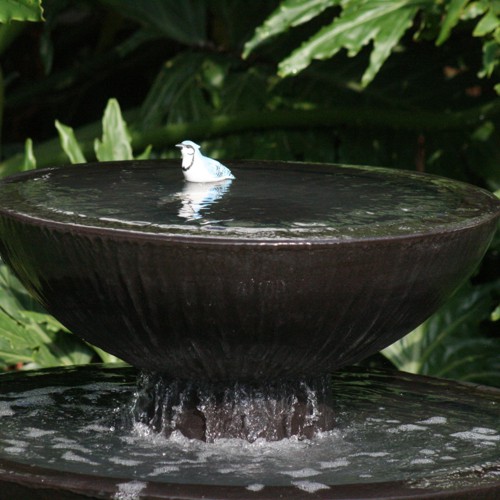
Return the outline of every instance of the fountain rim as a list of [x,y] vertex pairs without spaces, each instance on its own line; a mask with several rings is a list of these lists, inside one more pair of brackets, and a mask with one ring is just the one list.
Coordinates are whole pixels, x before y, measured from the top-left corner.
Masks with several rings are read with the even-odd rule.
[[[69,493],[68,498],[72,498],[72,494],[79,495],[99,494],[110,495],[103,498],[115,498],[117,485],[138,482],[144,484],[145,495],[152,500],[172,500],[177,497],[187,500],[200,500],[208,498],[224,500],[245,498],[241,495],[251,493],[245,486],[233,485],[186,484],[182,483],[132,480],[121,477],[97,476],[81,473],[62,471],[0,458],[0,485],[10,485],[14,492],[18,489],[33,496],[33,489],[41,490],[44,494],[51,491]],[[445,489],[437,487],[427,487],[412,483],[406,480],[365,483],[347,483],[327,485],[329,489],[324,489],[314,492],[315,497],[327,500],[355,500],[361,498],[371,499],[395,498],[413,500],[423,499],[436,500],[452,497],[458,499],[481,498],[493,500],[498,490],[498,483],[487,483],[483,485]],[[265,486],[262,490],[251,492],[252,498],[266,500],[277,498],[288,498],[292,500],[303,500],[305,492],[293,486]],[[36,494],[34,498],[40,498]]]
[[[464,182],[429,173],[375,166],[331,163],[263,160],[253,160],[223,160],[228,166],[259,169],[273,168],[288,169],[292,167],[301,168],[308,166],[325,169],[331,167],[381,172],[400,177],[414,177],[437,181],[443,180],[469,192],[480,193],[492,203],[487,212],[470,218],[460,223],[450,223],[418,232],[385,236],[321,237],[314,238],[302,237],[285,238],[281,237],[270,238],[229,236],[208,234],[201,235],[185,234],[171,234],[164,232],[149,232],[128,228],[101,227],[97,225],[58,221],[21,212],[3,207],[0,201],[0,217],[5,217],[29,224],[63,232],[109,237],[128,238],[136,241],[165,242],[175,244],[188,244],[216,246],[223,245],[256,247],[322,247],[395,241],[411,241],[432,236],[456,233],[489,224],[500,218],[500,200],[491,192],[483,188]],[[69,164],[30,170],[10,175],[0,180],[0,185],[20,182],[40,175],[73,167],[90,166],[118,166],[130,165],[141,166],[163,164],[171,168],[178,165],[178,160],[168,159],[156,159],[154,160],[123,160]]]

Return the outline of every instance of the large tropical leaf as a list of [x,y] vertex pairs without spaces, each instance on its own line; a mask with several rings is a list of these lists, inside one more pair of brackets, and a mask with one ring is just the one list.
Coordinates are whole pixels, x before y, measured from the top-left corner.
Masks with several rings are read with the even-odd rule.
[[202,0],[186,0],[182,1],[174,0],[101,0],[101,2],[111,6],[122,15],[126,16],[143,25],[149,33],[154,33],[158,36],[170,38],[190,46],[200,46],[206,41],[206,3]]
[[248,43],[245,50],[245,56],[256,46],[270,37],[287,30],[292,26],[307,21],[331,5],[341,3],[342,11],[330,25],[326,26],[299,47],[279,64],[279,75],[284,76],[295,75],[307,67],[315,59],[322,60],[331,58],[342,49],[346,49],[351,57],[356,56],[368,43],[373,43],[369,64],[362,78],[362,83],[365,87],[371,82],[409,27],[420,8],[430,4],[430,0],[345,0],[341,2],[313,2],[285,0],[280,7],[256,32],[253,38]]
[[310,20],[328,8],[332,6],[341,4],[341,0],[315,0],[311,1],[297,0],[283,0],[277,9],[267,18],[263,24],[256,29],[253,37],[245,45],[243,53],[243,57],[247,57],[254,49],[262,43],[275,36],[286,31],[292,27],[298,26]]
[[12,21],[43,21],[43,8],[42,10],[41,0],[2,0],[0,3],[0,23],[4,23]]

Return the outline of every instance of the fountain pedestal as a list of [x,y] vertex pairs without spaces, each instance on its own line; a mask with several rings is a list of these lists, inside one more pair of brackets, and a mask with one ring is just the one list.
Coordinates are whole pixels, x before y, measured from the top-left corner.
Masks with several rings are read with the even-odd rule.
[[222,438],[237,438],[253,442],[259,439],[274,441],[295,436],[301,439],[312,438],[319,433],[333,430],[335,422],[328,377],[307,381],[278,381],[263,383],[239,382],[229,383],[181,381],[157,374],[143,374],[139,378],[133,413],[135,421],[145,425],[168,437],[174,432],[179,432],[188,438],[212,442]]

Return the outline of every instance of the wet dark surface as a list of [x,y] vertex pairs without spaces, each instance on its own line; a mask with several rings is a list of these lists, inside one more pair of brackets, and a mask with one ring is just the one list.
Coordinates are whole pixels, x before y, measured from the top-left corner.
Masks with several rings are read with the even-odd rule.
[[276,442],[256,441],[252,443],[239,439],[220,439],[211,444],[174,434],[168,439],[132,421],[131,414],[138,371],[130,368],[88,366],[77,368],[0,375],[0,491],[25,494],[32,498],[44,498],[44,488],[52,488],[63,498],[76,498],[77,493],[103,498],[178,498],[275,498],[282,494],[284,498],[435,498],[486,498],[494,498],[500,490],[500,429],[499,425],[500,393],[495,389],[393,372],[367,371],[353,368],[331,375],[330,382],[337,427],[310,440],[287,439]]

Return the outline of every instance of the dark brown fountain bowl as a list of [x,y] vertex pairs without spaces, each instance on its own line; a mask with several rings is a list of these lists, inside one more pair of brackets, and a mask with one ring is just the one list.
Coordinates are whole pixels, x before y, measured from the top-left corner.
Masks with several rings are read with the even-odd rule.
[[184,184],[178,162],[158,161],[82,165],[34,171],[9,178],[0,184],[0,254],[35,298],[75,334],[139,368],[163,372],[178,378],[222,380],[316,376],[361,360],[404,336],[431,315],[475,269],[492,239],[500,212],[498,200],[486,191],[454,181],[406,172],[328,165],[242,162],[228,163],[237,177],[230,186]]

